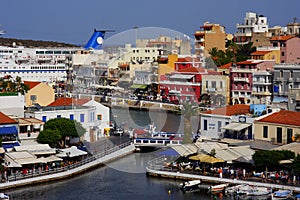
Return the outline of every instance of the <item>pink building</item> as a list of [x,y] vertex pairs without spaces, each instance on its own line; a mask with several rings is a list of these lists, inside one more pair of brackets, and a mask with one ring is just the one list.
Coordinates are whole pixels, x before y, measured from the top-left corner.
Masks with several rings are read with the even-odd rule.
[[281,63],[292,64],[300,64],[300,38],[295,36],[289,35],[285,36],[279,36],[273,37],[270,39],[271,45],[272,47],[276,47],[280,48],[280,61]]
[[252,94],[253,88],[253,73],[259,71],[273,71],[274,66],[276,61],[251,60],[246,60],[248,61],[242,61],[237,63],[235,67],[230,67],[230,72],[231,96],[232,104],[248,104],[252,103],[252,98],[253,98]]

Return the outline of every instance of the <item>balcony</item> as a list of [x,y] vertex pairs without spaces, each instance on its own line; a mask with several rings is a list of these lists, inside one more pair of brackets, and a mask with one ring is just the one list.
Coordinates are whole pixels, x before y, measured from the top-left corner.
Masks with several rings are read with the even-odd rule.
[[283,82],[284,80],[284,78],[282,77],[277,77],[276,76],[275,81],[279,82]]
[[249,82],[249,78],[243,77],[234,77],[233,80],[235,82],[247,82],[248,83]]
[[263,96],[269,96],[273,94],[268,91],[254,91],[253,90],[252,95]]
[[216,92],[216,88],[208,88],[206,89],[208,93],[215,93]]

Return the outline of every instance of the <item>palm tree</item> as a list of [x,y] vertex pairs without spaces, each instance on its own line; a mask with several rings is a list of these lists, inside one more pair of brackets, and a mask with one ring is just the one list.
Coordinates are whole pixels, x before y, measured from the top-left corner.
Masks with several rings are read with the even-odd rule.
[[183,144],[191,144],[192,142],[192,129],[191,120],[192,116],[194,116],[198,114],[198,106],[194,103],[189,103],[187,102],[182,104],[181,113],[183,115],[184,121],[184,129]]

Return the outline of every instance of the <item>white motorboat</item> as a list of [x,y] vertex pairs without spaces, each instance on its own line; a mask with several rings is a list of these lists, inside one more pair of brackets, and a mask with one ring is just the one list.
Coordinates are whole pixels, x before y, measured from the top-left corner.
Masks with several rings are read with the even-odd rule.
[[1,193],[0,194],[0,200],[9,200],[9,196],[7,194]]
[[284,200],[289,199],[293,197],[293,194],[291,190],[279,190],[271,194],[271,199],[274,200]]
[[219,192],[224,191],[226,187],[228,187],[229,184],[227,183],[223,183],[225,184],[221,184],[210,186],[209,186],[208,190],[209,188],[209,192]]
[[191,191],[200,189],[201,180],[194,180],[190,181],[184,182],[180,184],[180,189],[183,191]]

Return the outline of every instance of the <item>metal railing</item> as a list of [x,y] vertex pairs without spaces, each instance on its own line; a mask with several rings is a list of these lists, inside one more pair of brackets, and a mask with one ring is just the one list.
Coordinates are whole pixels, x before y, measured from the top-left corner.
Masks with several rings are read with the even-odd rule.
[[8,182],[22,180],[24,179],[42,176],[54,174],[64,172],[87,164],[111,154],[126,147],[130,145],[132,143],[129,141],[127,142],[113,147],[109,149],[105,149],[105,150],[96,154],[90,156],[72,164],[69,164],[63,167],[53,167],[52,169],[50,166],[48,170],[36,171],[25,173],[20,172],[18,173],[13,173],[7,177],[5,181],[3,182],[10,181]]

